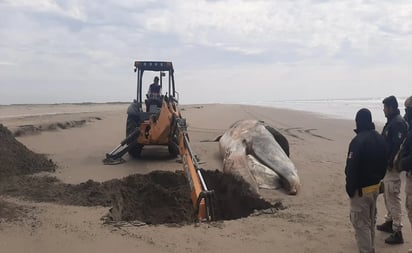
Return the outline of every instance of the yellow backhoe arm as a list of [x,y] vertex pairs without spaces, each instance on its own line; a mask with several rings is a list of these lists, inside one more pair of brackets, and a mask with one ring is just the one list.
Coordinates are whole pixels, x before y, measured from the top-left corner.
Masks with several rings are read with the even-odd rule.
[[200,220],[208,220],[206,221],[214,220],[214,190],[208,190],[202,175],[200,168],[195,155],[190,146],[189,140],[187,132],[187,127],[186,120],[182,118],[177,118],[177,124],[179,147],[179,152],[181,156],[182,162],[191,190],[191,194],[192,202],[194,206],[196,214]]

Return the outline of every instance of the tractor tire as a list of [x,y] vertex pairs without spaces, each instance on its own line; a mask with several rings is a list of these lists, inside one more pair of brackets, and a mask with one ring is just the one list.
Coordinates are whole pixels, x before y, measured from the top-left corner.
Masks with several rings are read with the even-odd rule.
[[[126,136],[130,135],[140,124],[139,119],[138,117],[130,115],[128,115],[126,125]],[[143,147],[143,145],[138,143],[137,144],[137,140],[130,144],[130,148],[128,152],[131,157],[135,158],[139,158],[141,154]]]
[[179,154],[179,150],[178,145],[173,142],[172,142],[168,144],[168,150],[171,157],[172,158],[176,158]]

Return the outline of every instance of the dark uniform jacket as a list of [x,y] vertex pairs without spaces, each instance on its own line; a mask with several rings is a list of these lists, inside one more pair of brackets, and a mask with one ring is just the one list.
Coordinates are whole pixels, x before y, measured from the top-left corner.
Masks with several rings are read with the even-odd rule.
[[398,161],[401,169],[407,171],[412,172],[412,130],[410,129],[406,138],[399,153]]
[[388,149],[385,140],[378,132],[373,129],[359,131],[350,144],[347,159],[345,171],[346,177],[346,191],[349,197],[353,197],[356,191],[362,190],[361,188],[377,184],[382,180],[385,175],[387,166],[388,156]]
[[396,114],[389,118],[383,129],[382,134],[384,137],[389,149],[389,153],[388,162],[389,168],[393,168],[394,159],[399,149],[407,134],[408,127],[406,121],[402,117],[398,111]]

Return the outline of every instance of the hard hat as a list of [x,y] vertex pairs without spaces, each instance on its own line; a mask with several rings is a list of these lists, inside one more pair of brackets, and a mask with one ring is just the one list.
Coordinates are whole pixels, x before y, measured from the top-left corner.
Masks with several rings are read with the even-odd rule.
[[404,103],[405,107],[412,107],[412,96],[409,96],[405,101]]

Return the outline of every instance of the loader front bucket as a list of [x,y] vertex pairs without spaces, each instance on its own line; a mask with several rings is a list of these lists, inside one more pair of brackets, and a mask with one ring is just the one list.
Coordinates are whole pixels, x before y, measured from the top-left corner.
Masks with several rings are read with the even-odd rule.
[[124,163],[125,161],[124,159],[120,157],[118,158],[110,157],[110,155],[108,154],[106,154],[106,158],[102,160],[103,164],[106,165],[115,165]]

